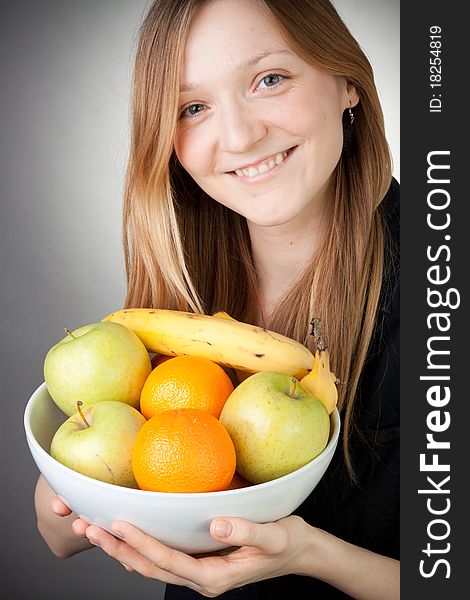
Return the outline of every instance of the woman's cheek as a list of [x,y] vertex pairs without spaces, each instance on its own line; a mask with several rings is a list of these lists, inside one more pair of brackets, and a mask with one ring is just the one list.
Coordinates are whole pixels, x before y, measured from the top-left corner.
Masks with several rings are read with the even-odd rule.
[[203,176],[208,173],[209,166],[211,163],[211,156],[210,146],[204,136],[198,135],[194,129],[189,128],[178,134],[175,143],[175,151],[179,161],[188,173],[194,177]]

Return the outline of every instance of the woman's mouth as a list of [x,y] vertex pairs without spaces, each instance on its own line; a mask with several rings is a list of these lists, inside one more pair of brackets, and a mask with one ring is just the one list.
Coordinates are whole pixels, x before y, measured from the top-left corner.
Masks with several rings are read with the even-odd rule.
[[250,179],[257,178],[261,175],[269,173],[284,163],[297,147],[297,145],[284,151],[275,154],[257,163],[254,163],[243,168],[230,172],[231,175],[234,175],[239,178],[246,178]]

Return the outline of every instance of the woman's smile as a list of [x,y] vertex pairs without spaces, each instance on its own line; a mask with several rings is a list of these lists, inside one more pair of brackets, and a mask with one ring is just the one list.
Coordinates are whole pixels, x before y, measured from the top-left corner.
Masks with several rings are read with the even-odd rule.
[[268,178],[276,175],[286,164],[298,146],[294,146],[283,151],[278,152],[256,162],[238,168],[233,171],[229,171],[228,174],[234,176],[244,182],[249,183],[253,183],[263,181]]

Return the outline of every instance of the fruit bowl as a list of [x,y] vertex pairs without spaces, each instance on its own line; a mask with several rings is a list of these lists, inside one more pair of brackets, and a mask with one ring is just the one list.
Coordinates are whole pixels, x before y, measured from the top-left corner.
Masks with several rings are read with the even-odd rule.
[[102,482],[83,475],[61,464],[49,455],[51,439],[58,428],[68,417],[58,409],[49,394],[45,382],[31,395],[24,414],[24,425],[28,444],[36,465],[57,495],[78,515],[86,521],[100,526],[109,531],[111,523],[116,520],[126,520],[167,545],[191,554],[215,551],[225,547],[210,536],[209,528],[212,518],[226,516],[239,517],[261,523],[274,521],[289,515],[303,502],[316,486],[327,469],[337,446],[340,428],[340,420],[337,408],[332,412],[329,442],[323,452],[305,466],[287,475],[265,483],[225,491],[205,493],[167,493],[138,490]]

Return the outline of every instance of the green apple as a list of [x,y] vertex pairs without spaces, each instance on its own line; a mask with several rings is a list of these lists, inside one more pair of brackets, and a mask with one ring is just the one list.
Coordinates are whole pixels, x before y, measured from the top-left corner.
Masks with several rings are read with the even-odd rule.
[[137,488],[132,469],[132,449],[138,433],[146,420],[139,411],[125,403],[113,401],[103,401],[81,409],[78,402],[78,411],[67,419],[57,430],[51,442],[50,454],[55,459],[71,469],[95,479],[121,486]]
[[123,325],[109,322],[100,322],[81,327],[72,332],[67,331],[67,335],[50,349],[45,357],[44,368],[44,376],[50,395],[59,408],[69,416],[76,412],[77,401],[81,401],[84,406],[107,400],[124,402],[138,409],[141,390],[146,379],[151,371],[151,363],[149,355],[143,343],[135,333]]
[[303,389],[297,380],[290,375],[278,372],[259,372],[247,378],[234,390],[225,403],[219,419],[229,432],[235,447],[237,459],[237,470],[244,478],[253,483],[260,483],[272,480],[287,474],[305,465],[322,452],[328,442],[330,426],[329,416],[324,404]]

